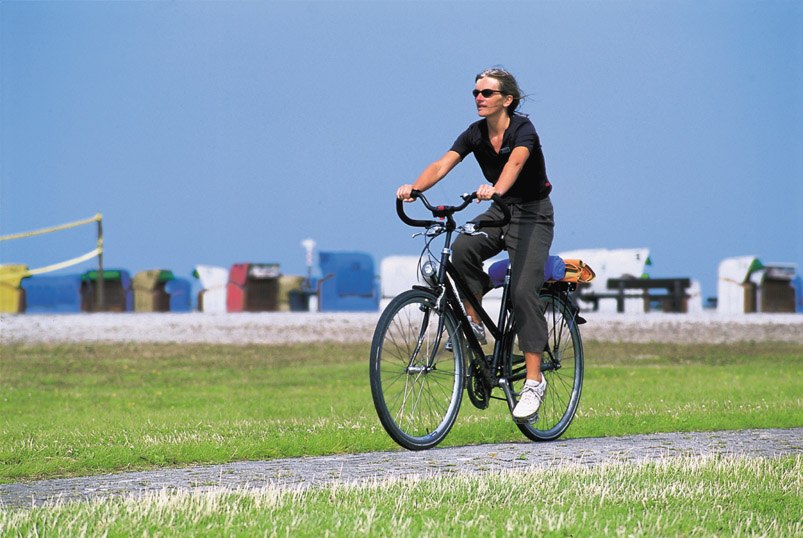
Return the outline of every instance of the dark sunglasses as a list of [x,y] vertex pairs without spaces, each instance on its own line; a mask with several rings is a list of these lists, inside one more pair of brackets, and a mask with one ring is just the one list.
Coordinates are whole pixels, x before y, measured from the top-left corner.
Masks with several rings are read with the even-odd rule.
[[485,89],[481,90],[473,89],[472,93],[475,98],[479,95],[481,94],[484,98],[488,98],[490,97],[495,93],[502,93],[502,91],[500,90]]

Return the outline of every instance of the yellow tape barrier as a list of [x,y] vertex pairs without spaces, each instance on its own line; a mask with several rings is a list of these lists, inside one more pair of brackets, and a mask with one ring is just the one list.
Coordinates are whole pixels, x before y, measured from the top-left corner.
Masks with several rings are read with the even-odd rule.
[[[18,280],[30,276],[54,271],[73,266],[98,256],[103,253],[103,241],[102,236],[98,236],[98,247],[80,256],[54,264],[38,268],[32,269],[19,273],[0,274],[0,282],[7,280]],[[65,224],[32,231],[0,236],[0,241],[10,240],[35,236],[58,231],[76,227],[94,222],[102,222],[102,215],[99,213],[94,216],[89,218]]]

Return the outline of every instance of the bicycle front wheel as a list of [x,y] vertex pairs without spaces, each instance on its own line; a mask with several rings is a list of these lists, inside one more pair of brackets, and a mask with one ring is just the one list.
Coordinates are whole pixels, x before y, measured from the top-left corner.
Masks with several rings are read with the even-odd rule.
[[[540,296],[548,328],[548,341],[542,356],[542,374],[547,382],[547,389],[538,412],[537,420],[527,423],[516,425],[529,439],[536,441],[550,441],[558,438],[566,431],[575,416],[579,402],[583,384],[584,364],[583,348],[573,309],[560,297],[554,293],[544,292]],[[513,337],[507,353],[509,360],[505,361],[507,378],[517,399],[524,384],[526,372],[523,355],[518,349],[517,338]],[[512,326],[507,329],[511,335]]]
[[[462,397],[464,378],[463,337],[453,313],[447,309],[441,314],[436,308],[437,297],[429,291],[414,289],[398,295],[381,315],[374,334],[371,351],[370,378],[373,401],[380,420],[387,433],[400,445],[410,450],[423,450],[435,446],[448,434],[457,417]],[[450,338],[452,352],[446,349],[446,343]]]

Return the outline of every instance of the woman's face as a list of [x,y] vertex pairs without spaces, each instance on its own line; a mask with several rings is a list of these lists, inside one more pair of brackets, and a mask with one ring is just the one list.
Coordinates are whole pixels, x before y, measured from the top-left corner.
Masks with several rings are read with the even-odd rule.
[[[500,86],[499,80],[486,76],[476,81],[475,88],[475,103],[479,116],[484,117],[494,116],[503,113],[507,113],[506,107],[512,103],[513,97],[504,95],[499,92]],[[494,91],[487,98],[481,93],[484,89]]]

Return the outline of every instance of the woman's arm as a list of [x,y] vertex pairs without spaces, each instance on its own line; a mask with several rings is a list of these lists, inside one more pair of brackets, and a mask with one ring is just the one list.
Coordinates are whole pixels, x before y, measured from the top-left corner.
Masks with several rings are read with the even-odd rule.
[[402,185],[397,191],[397,198],[407,201],[412,201],[410,195],[412,190],[424,191],[432,187],[450,172],[461,160],[460,155],[456,152],[450,150],[441,158],[427,166],[412,185]]
[[521,146],[517,146],[512,151],[507,163],[505,165],[495,185],[482,184],[477,190],[478,200],[490,200],[494,193],[504,195],[515,183],[523,167],[530,155],[530,151],[525,147]]

